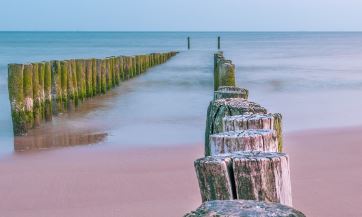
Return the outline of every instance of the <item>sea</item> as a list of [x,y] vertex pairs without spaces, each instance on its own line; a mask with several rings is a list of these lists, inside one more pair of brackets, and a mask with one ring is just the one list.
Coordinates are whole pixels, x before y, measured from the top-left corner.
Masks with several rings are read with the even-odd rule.
[[[207,106],[213,95],[213,55],[217,50],[217,37],[221,36],[221,48],[226,58],[232,60],[236,67],[236,77],[238,86],[249,89],[249,99],[260,104],[273,113],[277,112],[283,114],[283,129],[285,133],[316,129],[345,127],[362,125],[362,116],[360,112],[362,105],[362,33],[356,32],[0,32],[0,157],[24,151],[55,148],[48,144],[51,138],[53,146],[69,146],[81,144],[106,148],[146,148],[159,147],[172,148],[173,146],[203,144]],[[144,74],[122,84],[105,95],[88,100],[75,111],[59,115],[52,122],[30,132],[28,136],[13,139],[12,125],[7,82],[7,64],[12,63],[27,63],[40,61],[79,58],[101,58],[118,55],[131,55],[179,50],[179,54],[164,64],[151,68]],[[191,47],[187,49],[187,37],[190,37]],[[15,148],[18,143],[25,148]]]

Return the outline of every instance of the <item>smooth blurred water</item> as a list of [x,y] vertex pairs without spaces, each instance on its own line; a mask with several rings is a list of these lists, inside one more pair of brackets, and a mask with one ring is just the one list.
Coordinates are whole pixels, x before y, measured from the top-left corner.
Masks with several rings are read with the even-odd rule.
[[[192,33],[176,32],[164,33],[76,32],[0,32],[0,153],[11,153],[13,149],[12,128],[7,88],[7,64],[59,59],[102,57],[117,55],[128,55],[175,50],[182,52],[165,64],[154,68],[142,76],[124,83],[107,96],[89,102],[76,114],[59,118],[50,125],[56,129],[60,124],[74,129],[102,128],[108,135],[105,143],[115,146],[149,146],[202,143],[204,130],[206,109],[209,101],[212,97],[213,80],[213,54],[216,49],[216,37],[220,35],[222,40],[222,49],[227,57],[236,64],[238,85],[250,89],[250,99],[259,103],[266,107],[272,112],[281,112],[284,117],[285,130],[289,131],[316,128],[356,125],[362,125],[362,117],[359,113],[362,103],[362,33]],[[191,36],[191,51],[186,50],[186,36]]]

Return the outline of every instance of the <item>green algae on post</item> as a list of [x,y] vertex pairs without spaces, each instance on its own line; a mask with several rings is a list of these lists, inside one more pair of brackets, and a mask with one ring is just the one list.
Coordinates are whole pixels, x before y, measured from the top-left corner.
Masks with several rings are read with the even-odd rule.
[[33,111],[34,123],[34,127],[39,127],[42,120],[41,105],[42,98],[41,100],[41,88],[39,77],[39,68],[37,63],[33,63],[32,66],[32,73],[33,93]]
[[67,61],[62,61],[60,62],[61,68],[61,79],[62,99],[62,104],[63,110],[61,111],[65,111],[67,109],[68,105],[68,90],[67,92],[68,86],[68,77],[67,79],[68,73],[68,68],[69,62]]
[[11,108],[13,125],[13,129],[14,135],[22,135],[27,133],[26,118],[24,102],[23,85],[23,70],[24,66],[21,64],[8,64],[8,84],[10,104]]
[[26,129],[29,129],[34,127],[34,123],[33,106],[33,66],[30,64],[26,64],[28,65],[24,65],[23,78],[23,87],[24,97],[25,117]]
[[46,62],[44,66],[45,67],[44,72],[44,96],[45,100],[44,105],[45,108],[44,109],[45,120],[48,121],[52,120],[52,75],[51,64],[50,62]]

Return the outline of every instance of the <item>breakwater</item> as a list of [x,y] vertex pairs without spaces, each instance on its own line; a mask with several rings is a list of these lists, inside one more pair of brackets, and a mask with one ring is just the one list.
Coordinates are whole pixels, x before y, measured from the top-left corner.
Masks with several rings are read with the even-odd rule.
[[203,204],[195,211],[185,215],[189,217],[234,216],[292,216],[304,217],[304,214],[292,208],[292,197],[289,160],[288,154],[282,153],[282,117],[279,113],[274,114],[268,113],[267,109],[256,103],[248,100],[248,90],[235,86],[235,67],[230,60],[225,59],[222,52],[216,52],[214,56],[214,98],[210,103],[208,108],[205,135],[205,156],[194,161],[195,168]]
[[169,52],[165,53],[155,53],[143,55],[131,56],[114,56],[103,59],[77,59],[58,61],[58,60],[35,63],[23,64],[8,64],[8,81],[9,97],[11,108],[14,136],[23,135],[27,133],[29,129],[39,126],[42,122],[52,120],[52,116],[75,108],[82,102],[88,98],[105,93],[111,89],[117,86],[123,81],[130,79],[143,73],[149,68],[156,65],[161,64],[177,54],[177,52]]

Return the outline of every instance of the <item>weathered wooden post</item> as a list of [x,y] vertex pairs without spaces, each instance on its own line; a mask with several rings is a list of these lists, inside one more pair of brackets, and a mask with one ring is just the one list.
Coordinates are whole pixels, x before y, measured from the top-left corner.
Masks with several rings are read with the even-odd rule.
[[292,206],[290,175],[289,162],[288,157],[285,153],[271,152],[237,152],[230,154],[211,156],[196,160],[194,164],[199,183],[200,190],[203,201],[215,200],[236,199],[254,200],[280,203],[285,205]]
[[239,98],[248,99],[248,90],[243,88],[236,87],[230,86],[220,86],[217,91],[214,92],[214,100],[220,99],[231,98]]
[[32,73],[33,93],[33,109],[34,123],[34,127],[36,127],[40,126],[42,120],[41,105],[41,88],[42,88],[40,84],[39,66],[37,63],[33,63],[32,66]]
[[207,113],[207,120],[205,134],[205,156],[210,156],[209,135],[223,132],[223,118],[227,116],[240,115],[247,113],[257,113],[266,114],[267,110],[258,104],[246,100],[241,98],[232,98],[228,99],[221,99],[215,100],[210,102]]
[[68,85],[68,77],[67,79],[68,73],[68,61],[60,61],[61,71],[61,89],[62,97],[61,95],[62,103],[62,111],[66,111],[68,107],[68,91],[67,93]]
[[52,114],[53,116],[52,107],[52,67],[50,62],[45,62],[44,83],[45,104],[45,120],[48,121],[52,120]]
[[15,136],[22,135],[27,133],[26,118],[25,107],[24,103],[23,80],[23,73],[24,65],[20,64],[8,64],[8,82],[9,96],[11,108],[13,125],[13,131]]
[[282,150],[282,124],[281,122],[282,118],[281,114],[278,113],[274,114],[254,114],[250,113],[250,114],[239,115],[233,116],[228,116],[224,117],[223,122],[224,132],[231,131],[237,131],[251,129],[268,129],[275,130],[278,140],[278,149],[280,153]]
[[208,201],[204,203],[196,210],[183,216],[185,217],[306,217],[303,213],[297,210],[287,206],[277,203],[271,203],[259,201],[245,200],[216,200],[212,201]]
[[26,64],[25,66],[24,64],[23,79],[24,97],[25,115],[26,129],[30,129],[33,128],[34,124],[33,103],[34,105],[33,92],[33,68],[32,64]]
[[278,152],[278,144],[276,132],[273,130],[268,129],[268,130],[259,129],[255,130],[254,128],[250,130],[232,131],[226,132],[210,135],[210,156],[215,155],[227,153],[231,153],[241,151],[255,151]]
[[231,61],[225,60],[220,60],[220,63],[218,64],[219,70],[218,68],[219,74],[219,86],[235,86],[235,65],[230,62]]
[[187,40],[188,50],[190,50],[190,37],[187,37]]
[[220,44],[220,36],[218,36],[218,49],[219,51],[221,47]]

